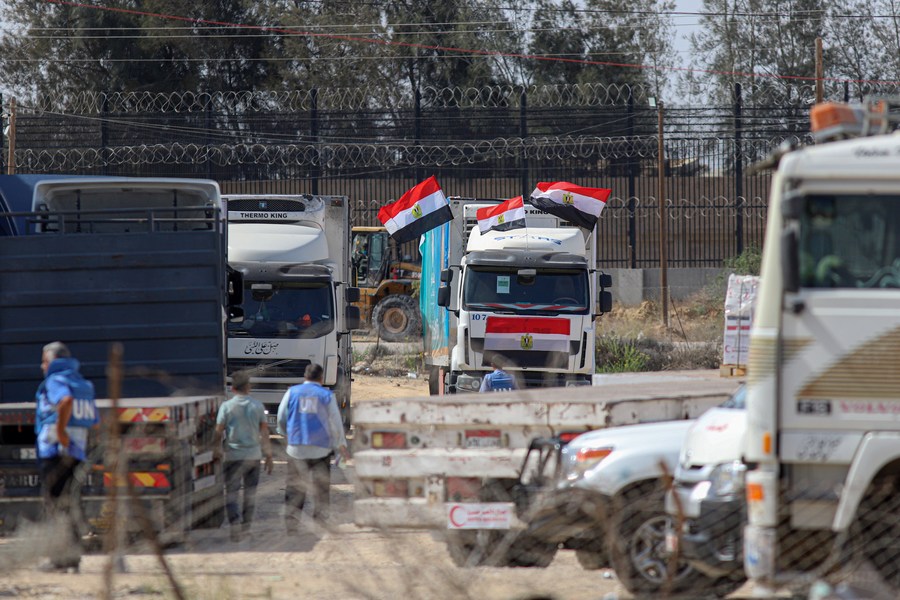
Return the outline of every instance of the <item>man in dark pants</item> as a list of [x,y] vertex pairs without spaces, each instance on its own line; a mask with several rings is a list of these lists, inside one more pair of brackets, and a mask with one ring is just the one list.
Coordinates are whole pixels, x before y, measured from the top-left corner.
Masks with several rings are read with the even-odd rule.
[[[222,450],[221,441],[225,437],[224,467],[226,486],[226,510],[231,529],[231,541],[239,541],[242,533],[249,531],[255,510],[255,499],[260,473],[260,462],[265,454],[265,469],[268,474],[272,474],[273,460],[268,427],[263,404],[250,396],[250,372],[240,370],[232,375],[232,389],[234,396],[220,406],[217,418],[215,445],[216,459],[221,457]],[[237,500],[243,484],[242,508]]]
[[324,378],[323,368],[317,364],[311,364],[305,369],[305,383],[291,387],[285,394],[278,408],[278,431],[286,436],[288,461],[285,500],[285,523],[289,534],[297,533],[301,514],[308,497],[312,495],[314,505],[313,518],[319,521],[327,521],[330,504],[330,457],[337,451],[344,460],[349,458],[340,412],[334,394],[322,385]]
[[80,515],[78,486],[76,475],[79,466],[86,458],[88,431],[99,422],[92,383],[84,379],[79,372],[80,365],[62,342],[53,342],[43,347],[41,367],[45,377],[36,394],[37,408],[36,421],[37,449],[41,472],[45,512],[45,518],[56,527],[51,533],[49,560],[39,566],[40,570],[51,571],[78,570],[81,554],[80,529],[77,521]]

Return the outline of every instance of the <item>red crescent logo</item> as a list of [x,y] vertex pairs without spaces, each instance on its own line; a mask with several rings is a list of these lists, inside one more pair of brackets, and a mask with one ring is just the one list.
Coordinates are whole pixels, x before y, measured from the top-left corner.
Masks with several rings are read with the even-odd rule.
[[[464,525],[467,515],[466,515],[464,507],[457,505],[450,510],[448,517],[452,526],[460,528]],[[459,510],[463,510],[464,517],[462,522],[458,522],[455,517],[455,513]]]

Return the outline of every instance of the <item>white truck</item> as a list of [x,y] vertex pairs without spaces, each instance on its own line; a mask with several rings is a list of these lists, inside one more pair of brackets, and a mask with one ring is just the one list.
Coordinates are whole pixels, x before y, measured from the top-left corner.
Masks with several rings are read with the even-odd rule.
[[[491,358],[499,354],[521,387],[544,387],[590,385],[595,368],[595,318],[611,307],[611,294],[601,288],[609,286],[610,277],[596,272],[596,232],[588,232],[532,207],[526,208],[526,228],[479,233],[476,210],[499,203],[495,200],[449,198],[454,220],[426,234],[423,254],[421,307],[426,330],[426,360],[432,393],[478,392],[483,376],[491,370]],[[437,298],[430,298],[436,271],[445,285],[437,291]]]
[[863,558],[898,595],[900,591],[900,369],[900,140],[898,135],[871,135],[887,132],[897,120],[885,102],[852,106],[825,104],[812,108],[814,136],[842,138],[789,152],[781,157],[772,182],[757,309],[751,335],[748,370],[746,460],[747,523],[744,534],[744,568],[758,590],[772,590],[785,583],[802,582]]
[[289,387],[302,382],[306,365],[316,362],[324,367],[325,385],[335,390],[346,428],[351,424],[350,394],[351,330],[359,327],[359,309],[349,304],[358,300],[358,288],[350,287],[349,256],[350,224],[348,198],[336,196],[281,195],[226,195],[225,199],[228,218],[228,264],[244,276],[244,317],[229,322],[227,343],[228,373],[250,368],[254,394],[267,408],[269,423],[273,426],[279,402]]
[[513,495],[524,457],[533,437],[572,437],[587,430],[627,424],[693,418],[726,399],[734,386],[733,382],[705,373],[604,375],[602,385],[559,389],[530,388],[507,393],[442,395],[423,398],[372,400],[355,406],[354,460],[356,476],[355,523],[367,527],[431,529],[441,537],[457,564],[473,565],[490,556],[495,564],[542,566],[547,563],[545,552],[519,552],[525,543],[510,543],[526,526],[516,515]]

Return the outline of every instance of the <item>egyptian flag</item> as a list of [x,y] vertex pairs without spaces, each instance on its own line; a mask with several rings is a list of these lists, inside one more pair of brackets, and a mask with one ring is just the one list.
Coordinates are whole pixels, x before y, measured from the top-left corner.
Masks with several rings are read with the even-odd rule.
[[508,200],[496,205],[478,209],[476,213],[480,233],[484,234],[491,230],[504,231],[517,228],[523,228],[526,226],[524,205],[522,195],[518,197]]
[[484,349],[492,351],[521,351],[568,352],[569,348],[570,320],[564,318],[542,317],[507,317],[489,316],[486,323]]
[[382,207],[378,213],[378,218],[386,228],[389,234],[398,244],[415,239],[426,232],[452,220],[452,213],[448,202],[434,176],[431,176],[408,191],[397,201]]
[[529,202],[540,210],[559,217],[586,229],[592,231],[608,198],[611,193],[611,189],[582,187],[568,182],[540,182],[532,193]]

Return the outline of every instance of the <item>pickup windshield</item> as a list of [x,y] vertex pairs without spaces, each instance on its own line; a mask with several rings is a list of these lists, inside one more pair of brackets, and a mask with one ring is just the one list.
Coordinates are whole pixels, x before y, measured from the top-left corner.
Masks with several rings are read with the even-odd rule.
[[466,272],[464,286],[464,305],[467,310],[486,310],[503,312],[526,313],[543,312],[584,314],[589,311],[589,291],[587,271],[582,269],[531,270],[510,268],[506,269],[491,267],[469,267]]
[[233,337],[260,338],[313,338],[320,337],[330,332],[334,328],[333,304],[330,284],[322,282],[310,283],[282,282],[274,282],[263,284],[256,282],[245,282],[245,293],[243,307],[245,316],[242,321],[228,323],[228,334]]
[[809,288],[900,288],[900,196],[889,195],[814,195],[806,198],[805,208],[800,220],[800,260],[801,286]]

